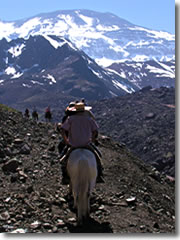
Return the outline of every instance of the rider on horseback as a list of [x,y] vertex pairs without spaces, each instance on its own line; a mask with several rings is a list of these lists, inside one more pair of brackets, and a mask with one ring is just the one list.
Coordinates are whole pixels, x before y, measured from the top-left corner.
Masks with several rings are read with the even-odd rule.
[[32,117],[34,121],[38,121],[38,117],[39,119],[38,113],[35,107],[34,108],[32,113]]
[[25,110],[24,116],[27,118],[29,118],[30,117],[29,110],[27,107]]
[[[98,135],[98,127],[96,121],[88,114],[87,113],[91,108],[92,107],[85,106],[85,104],[81,102],[77,103],[76,103],[74,107],[69,108],[68,110],[75,114],[68,116],[66,120],[61,126],[61,133],[63,138],[66,145],[70,146],[74,148],[83,147],[88,147],[96,151],[91,143],[95,142]],[[100,161],[101,160],[96,157],[97,161],[98,171],[98,177],[97,181],[100,182],[104,182],[103,178],[102,177],[102,166]],[[65,162],[65,166],[63,169],[62,167],[64,177],[66,177],[65,174],[65,170],[66,164]],[[68,136],[67,134],[68,131]]]
[[48,106],[45,110],[45,116],[46,122],[48,120],[50,123],[52,116],[52,112],[51,114],[50,106]]

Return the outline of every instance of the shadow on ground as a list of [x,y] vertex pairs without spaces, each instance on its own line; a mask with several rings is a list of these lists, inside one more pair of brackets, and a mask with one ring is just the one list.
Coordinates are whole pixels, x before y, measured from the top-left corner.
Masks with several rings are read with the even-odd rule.
[[67,224],[68,229],[70,233],[113,233],[113,231],[111,227],[109,222],[100,223],[93,219],[94,218],[90,218],[81,226],[77,226],[76,224],[76,226],[72,224]]

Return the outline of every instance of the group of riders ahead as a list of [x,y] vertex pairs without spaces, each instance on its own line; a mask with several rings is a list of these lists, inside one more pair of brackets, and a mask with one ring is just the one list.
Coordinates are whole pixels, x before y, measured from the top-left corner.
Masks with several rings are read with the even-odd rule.
[[[39,117],[37,112],[35,108],[34,109],[32,112],[32,119],[38,121]],[[30,118],[30,113],[28,108],[25,109],[24,117],[26,118]]]
[[[92,107],[86,105],[84,99],[80,100],[82,101],[70,102],[65,110],[65,114],[61,122],[56,125],[56,129],[61,135],[61,139],[58,145],[58,150],[61,157],[62,180],[62,184],[69,184],[69,177],[66,170],[67,166],[67,163],[69,155],[74,149],[79,148],[84,148],[88,149],[94,153],[96,157],[97,167],[98,172],[97,181],[99,183],[104,183],[103,174],[103,168],[101,160],[101,154],[97,147],[99,143],[97,139],[98,137],[98,126],[95,120],[93,113],[91,111]],[[45,110],[45,115],[51,113],[49,107]]]
[[[49,106],[48,106],[45,111],[45,115],[44,116],[46,120],[47,121],[51,121],[52,115],[51,111]],[[39,117],[38,113],[35,107],[34,108],[32,112],[32,119],[36,121],[38,121]],[[26,108],[24,113],[24,117],[26,118],[30,118],[30,113],[28,108]]]

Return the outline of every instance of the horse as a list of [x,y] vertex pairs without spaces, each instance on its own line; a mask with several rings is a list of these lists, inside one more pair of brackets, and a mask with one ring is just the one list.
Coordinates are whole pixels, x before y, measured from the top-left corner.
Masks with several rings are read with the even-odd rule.
[[52,115],[50,111],[46,111],[48,112],[45,112],[45,116],[46,122],[48,120],[50,123],[52,116]]
[[94,153],[87,149],[83,148],[77,148],[71,152],[69,157],[68,159],[67,168],[67,172],[70,178],[70,190],[72,193],[74,201],[74,208],[77,209],[77,223],[78,225],[82,225],[88,218],[90,213],[90,196],[92,191],[96,184],[97,173],[97,169],[96,158],[94,154]]
[[34,121],[38,121],[38,114],[36,110],[35,109],[32,113],[32,117]]
[[26,108],[24,115],[25,118],[29,118],[31,116],[29,114],[29,110],[27,109]]

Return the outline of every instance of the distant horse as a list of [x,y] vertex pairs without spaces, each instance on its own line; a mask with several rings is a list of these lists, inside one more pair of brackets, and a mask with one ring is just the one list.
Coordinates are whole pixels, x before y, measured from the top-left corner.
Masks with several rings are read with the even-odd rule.
[[46,121],[49,121],[50,123],[52,116],[52,115],[50,111],[46,111],[45,113],[45,117]]
[[32,113],[32,117],[34,121],[38,121],[38,114],[36,110],[35,109]]
[[72,192],[74,200],[74,208],[77,208],[77,221],[79,225],[83,224],[84,220],[85,220],[89,217],[90,211],[90,195],[94,187],[95,187],[97,175],[97,169],[96,158],[94,154],[89,150],[84,148],[80,148],[72,151],[69,157],[67,165],[67,170],[68,174],[70,177],[70,190],[72,190]]
[[25,118],[29,118],[30,117],[29,112],[30,111],[26,108],[24,115]]

